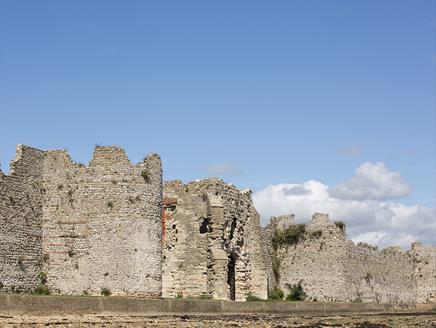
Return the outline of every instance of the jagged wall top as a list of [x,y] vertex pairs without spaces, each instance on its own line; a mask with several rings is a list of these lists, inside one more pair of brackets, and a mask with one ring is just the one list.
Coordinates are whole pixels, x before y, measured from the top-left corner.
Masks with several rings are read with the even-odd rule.
[[[114,167],[114,168],[122,166],[135,166],[129,159],[126,154],[124,149],[120,147],[116,146],[95,146],[92,157],[90,161],[88,166],[73,161],[69,153],[65,150],[51,150],[45,151],[46,155],[52,158],[52,159],[56,159],[68,166],[85,167],[90,168],[102,166],[107,167]],[[151,153],[136,165],[140,166],[145,163],[149,161],[159,161],[161,160],[159,155],[155,153]]]
[[176,198],[180,191],[184,190],[186,192],[192,192],[200,194],[207,194],[210,203],[209,205],[218,207],[222,206],[220,196],[207,192],[220,188],[226,189],[239,193],[243,197],[252,202],[252,193],[250,189],[240,190],[233,185],[225,182],[221,179],[212,177],[214,178],[211,178],[196,180],[190,182],[186,184],[179,180],[173,180],[164,182],[164,193],[166,198]]
[[6,174],[0,169],[0,176],[10,176],[10,177],[18,175],[22,176],[25,175],[33,175],[33,173],[28,171],[35,165],[40,164],[41,156],[45,151],[39,149],[26,146],[22,144],[18,144],[16,147],[16,155],[14,159],[10,161],[10,169],[8,174]]

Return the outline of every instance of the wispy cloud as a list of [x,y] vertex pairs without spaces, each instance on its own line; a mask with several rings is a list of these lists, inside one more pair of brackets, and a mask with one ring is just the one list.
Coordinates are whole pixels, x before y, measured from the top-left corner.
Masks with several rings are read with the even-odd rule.
[[347,156],[354,157],[360,157],[358,156],[362,155],[363,150],[362,147],[358,146],[352,146],[350,147],[345,149],[344,152]]
[[211,165],[208,168],[209,173],[217,175],[241,175],[243,171],[229,163],[223,162],[225,163],[219,163]]

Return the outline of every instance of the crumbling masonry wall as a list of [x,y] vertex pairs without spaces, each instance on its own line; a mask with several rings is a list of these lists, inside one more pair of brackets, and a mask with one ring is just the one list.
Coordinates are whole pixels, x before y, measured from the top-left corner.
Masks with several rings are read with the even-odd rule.
[[[301,280],[304,289],[311,299],[321,301],[334,301],[341,300],[343,296],[345,283],[344,271],[346,255],[346,240],[343,232],[331,222],[327,220],[325,216],[316,214],[306,228],[306,232],[303,240],[293,245],[279,245],[276,250],[271,243],[271,257],[276,263],[274,269],[274,284],[288,294],[288,290],[287,285],[297,284]],[[276,229],[283,230],[295,224],[294,220],[294,216],[283,217],[275,218],[272,222],[275,227],[271,225],[267,228],[270,241],[274,236]],[[274,286],[270,283],[270,288]]]
[[17,145],[16,160],[11,162],[10,173],[6,175],[0,171],[0,291],[16,291],[21,292],[33,290],[38,284],[38,276],[41,270],[42,244],[42,172],[44,153],[39,150],[21,145]]
[[398,303],[430,302],[434,301],[435,289],[435,247],[425,247],[419,244],[414,244],[411,251],[407,252],[398,247],[390,247],[380,251],[377,247],[362,243],[356,245],[351,241],[347,239],[344,231],[329,220],[326,214],[315,214],[312,220],[307,226],[304,238],[294,245],[283,245],[274,250],[272,241],[275,231],[283,230],[293,224],[293,216],[274,218],[264,231],[264,239],[267,243],[272,260],[278,261],[278,267],[273,267],[272,262],[269,271],[269,289],[277,286],[287,293],[287,285],[297,284],[300,280],[310,299],[330,301]]
[[[117,147],[103,147],[97,146],[89,166],[74,163],[65,151],[33,151],[40,155],[37,161],[32,157],[25,163],[33,163],[30,171],[38,177],[31,179],[24,175],[24,183],[16,184],[19,195],[27,195],[31,189],[36,200],[29,203],[27,198],[16,207],[26,209],[34,204],[34,224],[27,229],[25,220],[30,214],[23,215],[14,225],[6,224],[8,231],[2,232],[1,241],[4,235],[12,240],[18,236],[18,242],[8,248],[2,246],[1,251],[11,258],[24,253],[26,266],[34,262],[32,274],[24,273],[23,284],[31,289],[39,282],[37,277],[39,272],[44,272],[47,276],[47,285],[53,293],[99,295],[102,288],[106,288],[116,295],[128,295],[154,297],[161,295],[161,226],[162,172],[160,156],[153,154],[148,156],[140,164],[132,165],[122,149]],[[2,202],[0,210],[8,213],[5,218],[12,217],[10,204],[5,204],[12,189],[8,186],[1,186]],[[37,180],[37,187],[31,188],[33,180]],[[17,175],[14,169],[9,180]],[[22,245],[28,245],[26,249],[22,251]],[[33,242],[34,236],[38,242]]]
[[261,298],[267,298],[267,291],[265,265],[260,238],[261,234],[259,223],[259,216],[252,204],[250,191],[240,191],[233,186],[229,185],[218,179],[208,179],[194,182],[185,185],[179,181],[168,182],[164,184],[164,218],[165,230],[163,246],[163,286],[162,293],[164,297],[202,297],[220,299],[232,299],[244,301],[249,294],[255,295]]
[[344,293],[345,299],[361,302],[394,303],[414,303],[417,299],[416,281],[414,275],[413,259],[411,255],[399,247],[391,247],[381,250],[376,247],[363,243],[356,244],[348,241],[347,248],[347,253],[345,269],[344,268],[346,282]]
[[412,249],[408,252],[412,255],[414,264],[414,275],[416,280],[417,296],[417,302],[420,303],[436,302],[436,247],[423,245],[419,242],[412,243]]
[[162,173],[160,157],[156,155],[150,155],[137,165],[131,164],[123,150],[117,147],[96,147],[93,157],[88,167],[73,163],[65,151],[51,151],[47,152],[44,170],[44,187],[46,191],[44,198],[43,215],[43,250],[46,257],[44,267],[48,275],[48,281],[51,288],[65,294],[99,294],[102,288],[107,288],[114,294],[130,295],[151,297],[160,296],[161,284],[161,231],[160,212],[162,197]]

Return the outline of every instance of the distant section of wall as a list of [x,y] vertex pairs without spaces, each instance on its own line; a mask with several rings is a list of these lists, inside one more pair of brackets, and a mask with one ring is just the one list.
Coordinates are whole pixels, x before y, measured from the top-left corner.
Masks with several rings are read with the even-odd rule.
[[68,154],[63,151],[48,151],[44,167],[44,184],[45,192],[43,211],[43,234],[44,268],[48,275],[48,284],[52,290],[65,294],[100,294],[102,288],[107,288],[114,294],[152,297],[161,295],[161,222],[162,178],[161,162],[158,155],[150,155],[137,165],[131,164],[122,149],[117,147],[103,147],[97,146],[89,167],[72,162]]
[[380,251],[377,247],[362,243],[356,245],[349,241],[347,249],[347,255],[345,264],[345,276],[346,282],[344,293],[348,300],[367,302],[388,303],[399,303],[403,302],[410,303],[416,302],[417,294],[413,260],[411,255],[399,247],[390,247]]
[[327,214],[315,214],[311,222],[306,226],[306,230],[302,239],[296,243],[291,245],[284,244],[274,249],[272,241],[276,233],[283,231],[294,224],[293,217],[273,218],[264,231],[264,242],[271,255],[270,272],[270,289],[274,286],[279,286],[287,295],[289,291],[288,287],[301,281],[305,291],[310,299],[325,301],[370,302],[385,303],[396,303],[433,302],[435,298],[435,247],[425,247],[419,244],[414,244],[411,251],[407,252],[398,247],[390,247],[380,251],[377,247],[361,243],[356,245],[346,238],[345,232],[340,226],[329,220]]
[[306,232],[303,240],[294,245],[288,246],[278,247],[276,257],[279,263],[279,280],[278,287],[282,289],[286,294],[289,292],[287,286],[302,281],[304,289],[311,299],[322,301],[335,301],[342,300],[344,291],[345,281],[344,272],[346,256],[346,239],[344,233],[333,222],[329,221],[327,216],[322,214],[315,214],[311,223],[307,225]]
[[417,286],[417,302],[419,303],[436,302],[436,247],[432,246],[423,246],[420,242],[412,243],[412,248],[410,252],[413,258],[414,266],[414,275],[416,280]]
[[286,229],[290,226],[295,224],[294,219],[294,215],[282,215],[284,216],[272,217],[268,225],[262,229],[262,236],[261,238],[263,247],[264,256],[266,263],[266,270],[267,278],[268,292],[271,293],[274,287],[279,285],[280,275],[279,269],[280,263],[280,259],[277,255],[272,243],[273,238],[276,231],[282,231]]
[[41,270],[42,248],[42,196],[44,192],[42,185],[42,169],[45,152],[18,144],[16,158],[11,164],[9,176],[0,172],[0,291],[31,291],[37,286],[39,281],[38,276]]
[[260,238],[259,216],[253,206],[250,191],[241,191],[219,179],[209,179],[193,182],[185,185],[178,181],[167,182],[164,186],[164,219],[165,229],[163,249],[163,297],[211,297],[217,299],[234,299],[242,301],[250,294],[263,298],[267,296],[265,265]]

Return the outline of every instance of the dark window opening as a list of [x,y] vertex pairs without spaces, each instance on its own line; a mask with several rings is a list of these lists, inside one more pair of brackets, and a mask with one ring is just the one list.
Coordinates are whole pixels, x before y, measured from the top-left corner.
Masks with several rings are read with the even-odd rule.
[[230,255],[229,257],[228,268],[228,277],[227,281],[229,288],[229,294],[230,300],[235,300],[236,292],[235,280],[236,272],[236,260],[234,255]]
[[234,235],[234,232],[236,228],[236,218],[233,218],[231,225],[230,234],[229,239],[232,240]]
[[200,233],[203,234],[212,232],[212,228],[210,223],[210,219],[208,218],[203,218],[200,224]]

